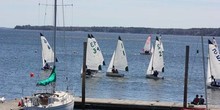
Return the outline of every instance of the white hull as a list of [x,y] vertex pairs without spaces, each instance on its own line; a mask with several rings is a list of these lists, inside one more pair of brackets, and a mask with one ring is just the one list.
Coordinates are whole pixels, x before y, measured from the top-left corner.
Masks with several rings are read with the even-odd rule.
[[32,107],[27,107],[23,109],[26,110],[73,110],[74,108],[74,101],[71,102],[63,105],[62,105],[54,107],[42,108],[43,107],[39,108],[41,107],[34,107],[36,106]]
[[[24,105],[23,109],[26,110],[73,110],[74,106],[74,96],[66,92],[62,91],[58,91],[58,92],[56,91],[53,95],[49,96],[47,100],[45,101],[46,100],[39,97],[43,96],[40,94],[44,94],[46,93],[39,93],[39,95],[36,95],[32,97],[28,98],[28,101],[23,100],[24,104]],[[44,96],[45,97],[47,95]],[[53,103],[52,101],[53,99]]]
[[159,80],[160,79],[164,79],[164,77],[156,77],[151,74],[147,74],[146,77],[146,78],[151,79]]
[[106,71],[106,76],[115,77],[124,77],[124,74],[117,73],[107,72]]

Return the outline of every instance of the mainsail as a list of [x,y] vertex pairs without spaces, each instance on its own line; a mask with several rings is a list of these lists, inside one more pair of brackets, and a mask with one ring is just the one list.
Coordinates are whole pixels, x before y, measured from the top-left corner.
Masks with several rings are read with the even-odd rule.
[[46,64],[47,62],[50,66],[54,61],[54,53],[50,45],[47,40],[44,36],[44,35],[40,33],[41,38],[42,50],[42,56],[43,68]]
[[124,71],[128,71],[128,65],[127,58],[123,42],[120,37],[121,36],[119,36],[116,49],[113,55],[114,59],[113,58],[113,63],[112,67],[114,65],[116,69]]
[[164,64],[163,51],[161,47],[162,42],[160,40],[158,37],[156,37],[155,48],[151,57],[150,62],[148,66],[148,68],[146,74],[153,74],[154,71],[163,72],[164,72]]
[[151,46],[151,36],[149,36],[146,41],[143,49],[144,53],[146,51],[150,52]]
[[88,35],[87,44],[87,50],[86,59],[86,63],[87,69],[96,70],[101,70],[101,65],[102,65],[106,64],[104,62],[103,54],[102,56],[101,50],[96,40],[92,35]]
[[216,80],[220,80],[220,56],[218,48],[219,47],[215,45],[217,44],[212,43],[209,39],[208,41],[209,49],[208,48],[209,55],[208,60],[207,79],[207,83],[211,83],[211,74]]

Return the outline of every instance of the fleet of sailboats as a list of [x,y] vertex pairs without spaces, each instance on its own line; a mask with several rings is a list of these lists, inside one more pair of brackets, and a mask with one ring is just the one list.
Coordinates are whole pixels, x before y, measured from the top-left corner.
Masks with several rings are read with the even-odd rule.
[[127,58],[124,45],[122,39],[121,41],[121,37],[119,35],[117,45],[115,51],[114,51],[109,65],[106,73],[106,76],[117,77],[124,77],[124,74],[118,72],[123,71],[128,71],[128,65]]
[[[52,70],[48,78],[47,79],[43,79],[37,82],[37,86],[49,87],[53,88],[49,91],[47,90],[43,90],[40,92],[34,93],[31,97],[23,99],[21,100],[27,100],[25,101],[21,101],[24,102],[24,106],[25,105],[23,109],[26,110],[72,110],[74,107],[74,96],[70,93],[67,91],[56,91],[56,84],[55,86],[56,80],[56,60],[55,62],[56,56],[56,51],[53,53],[53,52],[49,44],[43,35],[41,33],[42,49],[43,64],[44,66],[48,63],[54,64],[53,65]],[[57,0],[54,0],[54,44],[56,43],[56,24]],[[54,46],[54,51],[55,49],[56,50],[55,45]]]

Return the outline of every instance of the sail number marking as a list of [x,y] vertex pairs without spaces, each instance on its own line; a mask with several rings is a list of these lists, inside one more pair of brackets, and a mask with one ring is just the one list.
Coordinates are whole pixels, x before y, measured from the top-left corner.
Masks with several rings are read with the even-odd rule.
[[217,49],[215,48],[213,49],[212,50],[215,55],[216,55],[216,58],[219,62],[220,60],[220,55],[218,53]]

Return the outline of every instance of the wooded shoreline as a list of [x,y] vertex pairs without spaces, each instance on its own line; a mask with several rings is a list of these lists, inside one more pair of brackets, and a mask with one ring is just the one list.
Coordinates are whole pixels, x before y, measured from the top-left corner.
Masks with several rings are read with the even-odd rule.
[[[187,29],[175,28],[154,28],[136,27],[98,27],[95,26],[91,27],[57,27],[57,30],[63,31],[61,30],[72,31],[76,31],[93,32],[104,32],[121,33],[128,33],[145,34],[154,34],[171,35],[185,35],[202,36],[220,36],[220,28],[191,28]],[[24,25],[20,26],[18,25],[13,29],[21,29],[38,30],[53,30],[53,26],[38,26]]]

